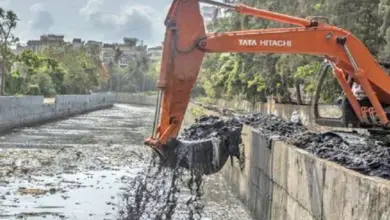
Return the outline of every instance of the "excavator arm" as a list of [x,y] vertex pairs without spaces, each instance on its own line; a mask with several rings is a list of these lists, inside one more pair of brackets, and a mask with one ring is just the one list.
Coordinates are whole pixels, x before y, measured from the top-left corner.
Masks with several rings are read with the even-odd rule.
[[[363,120],[365,117],[357,100],[354,96],[347,79],[351,78],[361,85],[373,106],[378,119],[375,123],[386,128],[389,123],[386,113],[383,108],[382,104],[390,104],[390,79],[362,42],[349,32],[343,29],[311,19],[305,19],[254,8],[244,5],[233,5],[206,0],[174,0],[171,6],[165,21],[166,28],[160,76],[158,83],[159,94],[157,102],[155,122],[152,136],[145,141],[146,144],[160,149],[170,138],[176,138],[180,129],[190,98],[191,91],[195,84],[205,53],[220,53],[225,52],[248,53],[307,54],[326,58],[332,65],[334,74],[359,120]],[[298,27],[238,31],[206,34],[203,20],[200,10],[200,2],[228,8],[244,15],[249,15],[294,25]]]

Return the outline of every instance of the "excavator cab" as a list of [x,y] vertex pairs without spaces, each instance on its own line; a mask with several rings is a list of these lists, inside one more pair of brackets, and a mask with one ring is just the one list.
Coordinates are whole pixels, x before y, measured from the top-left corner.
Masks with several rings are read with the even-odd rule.
[[[342,88],[332,88],[335,93],[335,97],[339,98],[332,103],[320,104],[321,95],[325,94],[324,89],[328,87],[325,83],[334,80],[334,75],[332,65],[327,59],[321,65],[316,75],[315,82],[317,82],[314,93],[312,97],[311,110],[312,117],[317,125],[329,127],[334,127],[358,129],[366,129],[371,133],[381,133],[390,134],[390,130],[380,126],[380,122],[376,116],[372,104],[367,100],[359,102],[363,115],[363,121],[359,120]],[[390,117],[390,105],[381,103],[381,105],[385,110],[387,117]],[[345,76],[350,88],[352,88],[355,82],[352,77]],[[378,62],[386,72],[390,67],[390,63]],[[326,113],[322,114],[320,112],[321,110]],[[334,117],[329,117],[331,115]],[[325,112],[328,111],[328,114]]]

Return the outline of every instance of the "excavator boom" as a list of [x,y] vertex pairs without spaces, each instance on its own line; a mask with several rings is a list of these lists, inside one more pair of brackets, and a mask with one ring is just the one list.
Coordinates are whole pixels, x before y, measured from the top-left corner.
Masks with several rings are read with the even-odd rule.
[[[343,29],[311,19],[305,19],[259,9],[243,5],[233,5],[206,0],[173,0],[165,22],[166,30],[160,76],[158,83],[159,93],[156,110],[155,126],[152,136],[145,141],[146,144],[160,149],[171,138],[176,138],[180,129],[190,98],[191,91],[196,82],[205,53],[220,53],[224,52],[249,53],[307,54],[326,58],[331,64],[334,70],[334,75],[342,88],[354,112],[359,120],[364,120],[367,111],[362,111],[361,107],[352,92],[347,79],[352,79],[361,85],[373,106],[370,112],[374,111],[378,121],[373,122],[380,126],[386,127],[390,124],[382,104],[390,104],[390,79],[362,42],[349,32]],[[248,30],[206,34],[203,20],[200,10],[199,2],[212,4],[233,10],[240,14],[254,16],[294,25],[298,27],[286,28]]]

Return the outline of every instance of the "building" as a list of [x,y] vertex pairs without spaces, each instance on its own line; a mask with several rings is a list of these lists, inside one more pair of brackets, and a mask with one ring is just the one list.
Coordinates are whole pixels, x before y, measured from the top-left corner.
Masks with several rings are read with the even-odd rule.
[[102,42],[98,41],[88,40],[85,44],[85,46],[94,47],[99,47],[101,48],[103,44]]
[[29,49],[28,45],[17,44],[15,50],[13,52],[17,55],[21,54],[22,52]]
[[202,14],[205,25],[206,28],[208,24],[213,21],[213,20],[216,16],[217,11],[217,7],[207,5],[209,6],[202,6],[201,9],[201,14]]
[[116,46],[117,45],[113,44],[104,43],[101,50],[100,57],[104,64],[107,65],[111,62],[114,62],[114,58],[116,53],[115,48],[116,50]]
[[89,55],[95,58],[96,60],[101,59],[101,53],[103,44],[102,42],[89,40],[84,45],[84,47]]
[[[85,42],[80,38],[75,38],[70,42],[64,42],[64,35],[42,35],[40,40],[29,40],[26,46],[19,45],[14,49],[14,53],[19,54],[25,50],[29,49],[34,52],[38,52],[52,46],[58,46],[66,44],[74,48],[79,48],[84,47],[88,54],[94,57],[95,60],[101,60],[106,66],[111,63],[116,64],[121,68],[125,68],[128,67],[132,60],[135,60],[140,57],[146,55],[150,57],[152,61],[156,62],[160,60],[162,55],[162,46],[147,48],[147,46],[142,44],[135,46],[128,44],[124,43],[120,44],[114,43],[105,43],[98,41],[89,40]],[[117,57],[118,58],[117,63],[115,62]]]
[[135,49],[129,45],[125,44],[121,44],[117,45],[117,47],[121,52],[121,55],[118,61],[118,64],[120,68],[124,68],[128,67],[129,64],[131,60],[135,58],[137,55],[137,53]]
[[79,38],[74,38],[72,42],[72,47],[75,48],[81,48],[84,44],[85,42],[81,40],[83,39]]
[[27,47],[34,52],[38,52],[51,47],[55,47],[60,46],[65,44],[64,37],[64,35],[58,35],[51,34],[47,35],[42,35],[40,36],[40,40],[29,40],[27,43]]
[[162,57],[163,47],[161,46],[156,46],[158,47],[154,47],[148,48],[148,52],[147,53],[149,57],[153,62],[157,62],[160,61],[161,57]]

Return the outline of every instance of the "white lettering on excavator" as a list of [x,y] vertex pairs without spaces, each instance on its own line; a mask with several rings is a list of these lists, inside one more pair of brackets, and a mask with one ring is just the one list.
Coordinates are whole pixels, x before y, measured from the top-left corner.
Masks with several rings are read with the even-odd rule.
[[256,40],[248,39],[239,39],[239,45],[242,46],[257,46],[257,44]]
[[292,41],[290,40],[260,40],[259,42],[261,46],[279,47],[291,47],[292,45]]
[[[259,40],[259,45],[261,46],[272,47],[292,47],[292,41],[290,40]],[[258,42],[256,40],[250,39],[238,39],[239,41],[239,45],[242,46],[257,46],[258,44]]]

